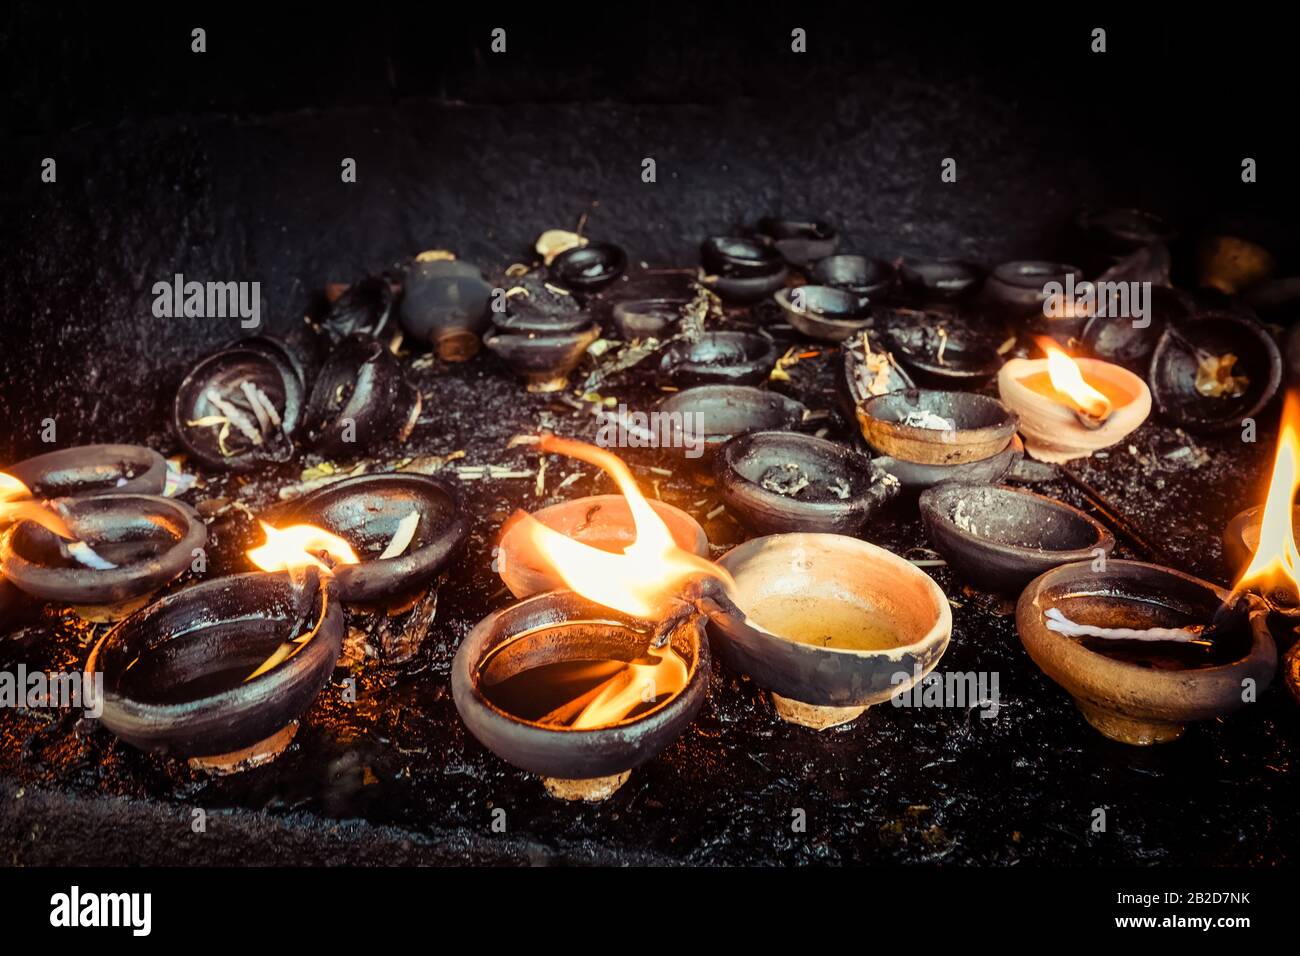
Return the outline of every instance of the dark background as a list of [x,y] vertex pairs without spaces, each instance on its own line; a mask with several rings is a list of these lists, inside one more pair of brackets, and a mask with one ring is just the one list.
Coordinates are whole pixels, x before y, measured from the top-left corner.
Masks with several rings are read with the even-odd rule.
[[[623,244],[637,261],[693,264],[700,238],[771,212],[823,216],[839,223],[847,251],[960,255],[987,262],[1066,251],[1072,217],[1083,205],[1136,204],[1162,212],[1190,231],[1223,222],[1268,240],[1286,267],[1294,263],[1294,237],[1284,229],[1295,206],[1288,112],[1293,51],[1286,19],[1088,5],[1056,12],[760,3],[694,8],[661,4],[522,7],[276,5],[171,7],[17,3],[4,15],[0,52],[10,94],[5,101],[0,264],[0,461],[37,450],[39,421],[55,416],[64,440],[152,438],[185,363],[240,332],[231,320],[157,319],[150,312],[152,283],[181,271],[188,279],[261,281],[265,329],[293,329],[318,290],[432,247],[448,247],[490,269],[521,259],[542,229],[573,226],[588,212],[587,233]],[[940,161],[950,155],[958,162],[958,183],[940,183]],[[1259,183],[1240,183],[1242,156],[1259,161]],[[1094,25],[1108,30],[1108,53],[1088,52]],[[493,26],[507,29],[508,53],[488,52]],[[39,182],[45,155],[58,159],[58,184]],[[207,28],[207,53],[190,53],[190,29]],[[790,30],[808,30],[808,53],[790,52]],[[339,181],[344,156],[358,161],[358,183]],[[641,159],[657,161],[658,183],[641,183]]]

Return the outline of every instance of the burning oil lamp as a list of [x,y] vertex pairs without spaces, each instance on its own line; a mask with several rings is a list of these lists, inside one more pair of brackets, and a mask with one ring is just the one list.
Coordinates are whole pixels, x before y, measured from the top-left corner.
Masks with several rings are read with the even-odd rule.
[[8,474],[31,490],[29,496],[44,499],[119,494],[161,495],[165,486],[167,469],[166,462],[158,452],[141,446],[118,444],[98,444],[72,447],[36,456],[8,467]]
[[422,405],[421,395],[406,379],[399,362],[384,344],[365,335],[356,334],[346,338],[333,349],[313,384],[304,417],[308,442],[321,454],[332,455],[361,454],[388,440],[402,441],[409,435],[419,417]]
[[1030,455],[1044,461],[1064,463],[1116,444],[1144,422],[1151,410],[1151,393],[1143,380],[1122,367],[1094,359],[1070,357],[1050,340],[1039,338],[1046,359],[1013,359],[1004,364],[997,377],[1000,397],[1005,404],[1019,415],[1021,432]]
[[541,452],[567,454],[598,466],[615,478],[632,514],[636,538],[617,554],[572,538],[527,514],[515,518],[519,531],[572,591],[554,591],[534,596],[485,618],[460,645],[452,669],[452,688],[457,708],[473,735],[502,758],[543,777],[549,792],[562,799],[606,799],[626,780],[631,768],[656,754],[686,727],[705,697],[709,660],[702,619],[695,607],[681,597],[690,581],[727,578],[708,560],[679,547],[671,531],[640,492],[628,468],[612,453],[574,441],[544,435],[539,445]]
[[951,605],[935,582],[909,562],[879,547],[842,535],[801,533],[758,537],[728,552],[719,562],[735,581],[730,595],[738,612],[709,615],[723,660],[770,691],[779,717],[787,721],[820,730],[854,720],[868,708],[910,688],[935,666],[947,647],[952,629]]
[[98,721],[124,741],[143,750],[189,759],[193,767],[220,774],[247,769],[273,760],[290,744],[299,718],[325,686],[339,656],[347,625],[329,577],[310,567],[293,572],[240,574],[195,585],[165,596],[117,624],[94,646],[86,665],[86,675],[103,674],[103,712]]
[[1243,708],[1248,698],[1244,691],[1248,679],[1261,694],[1272,680],[1277,663],[1276,648],[1268,626],[1268,608],[1254,593],[1240,597],[1179,571],[1134,561],[1109,561],[1102,572],[1086,561],[1060,566],[1036,578],[1020,596],[1016,613],[1017,628],[1025,650],[1046,675],[1069,692],[1085,719],[1105,736],[1123,743],[1143,745],[1173,741],[1183,734],[1187,723],[1215,718]]
[[430,583],[445,569],[468,537],[470,523],[457,491],[437,479],[421,475],[394,473],[362,476],[331,484],[276,510],[271,517],[282,529],[263,523],[267,544],[248,553],[253,562],[264,571],[278,571],[298,562],[302,554],[314,555],[324,550],[343,602],[371,601],[402,596]]

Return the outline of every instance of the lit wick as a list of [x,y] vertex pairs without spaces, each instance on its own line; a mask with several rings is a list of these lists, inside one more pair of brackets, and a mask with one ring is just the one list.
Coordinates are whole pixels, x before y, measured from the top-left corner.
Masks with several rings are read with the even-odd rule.
[[1113,410],[1112,402],[1101,392],[1085,381],[1079,365],[1049,339],[1040,336],[1035,340],[1046,355],[1048,376],[1052,386],[1059,396],[1058,400],[1072,407],[1078,420],[1084,427],[1094,430],[1101,428],[1109,418]]

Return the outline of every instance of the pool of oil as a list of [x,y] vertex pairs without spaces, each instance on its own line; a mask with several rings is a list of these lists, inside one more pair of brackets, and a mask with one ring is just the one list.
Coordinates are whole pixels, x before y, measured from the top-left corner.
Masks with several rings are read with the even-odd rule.
[[764,629],[792,641],[827,648],[868,651],[892,649],[911,642],[900,631],[895,623],[877,610],[865,607],[842,598],[811,595],[773,595],[760,599],[746,609],[748,617]]

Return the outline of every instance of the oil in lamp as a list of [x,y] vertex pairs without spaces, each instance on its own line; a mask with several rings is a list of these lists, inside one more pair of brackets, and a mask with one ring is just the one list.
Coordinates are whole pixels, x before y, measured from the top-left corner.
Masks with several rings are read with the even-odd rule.
[[997,376],[1000,399],[1021,418],[1019,427],[1029,454],[1045,462],[1064,463],[1116,444],[1144,422],[1151,410],[1151,394],[1145,382],[1125,368],[1095,359],[1071,358],[1049,339],[1039,337],[1038,342],[1046,357],[1041,359],[1012,359],[1003,365]]

